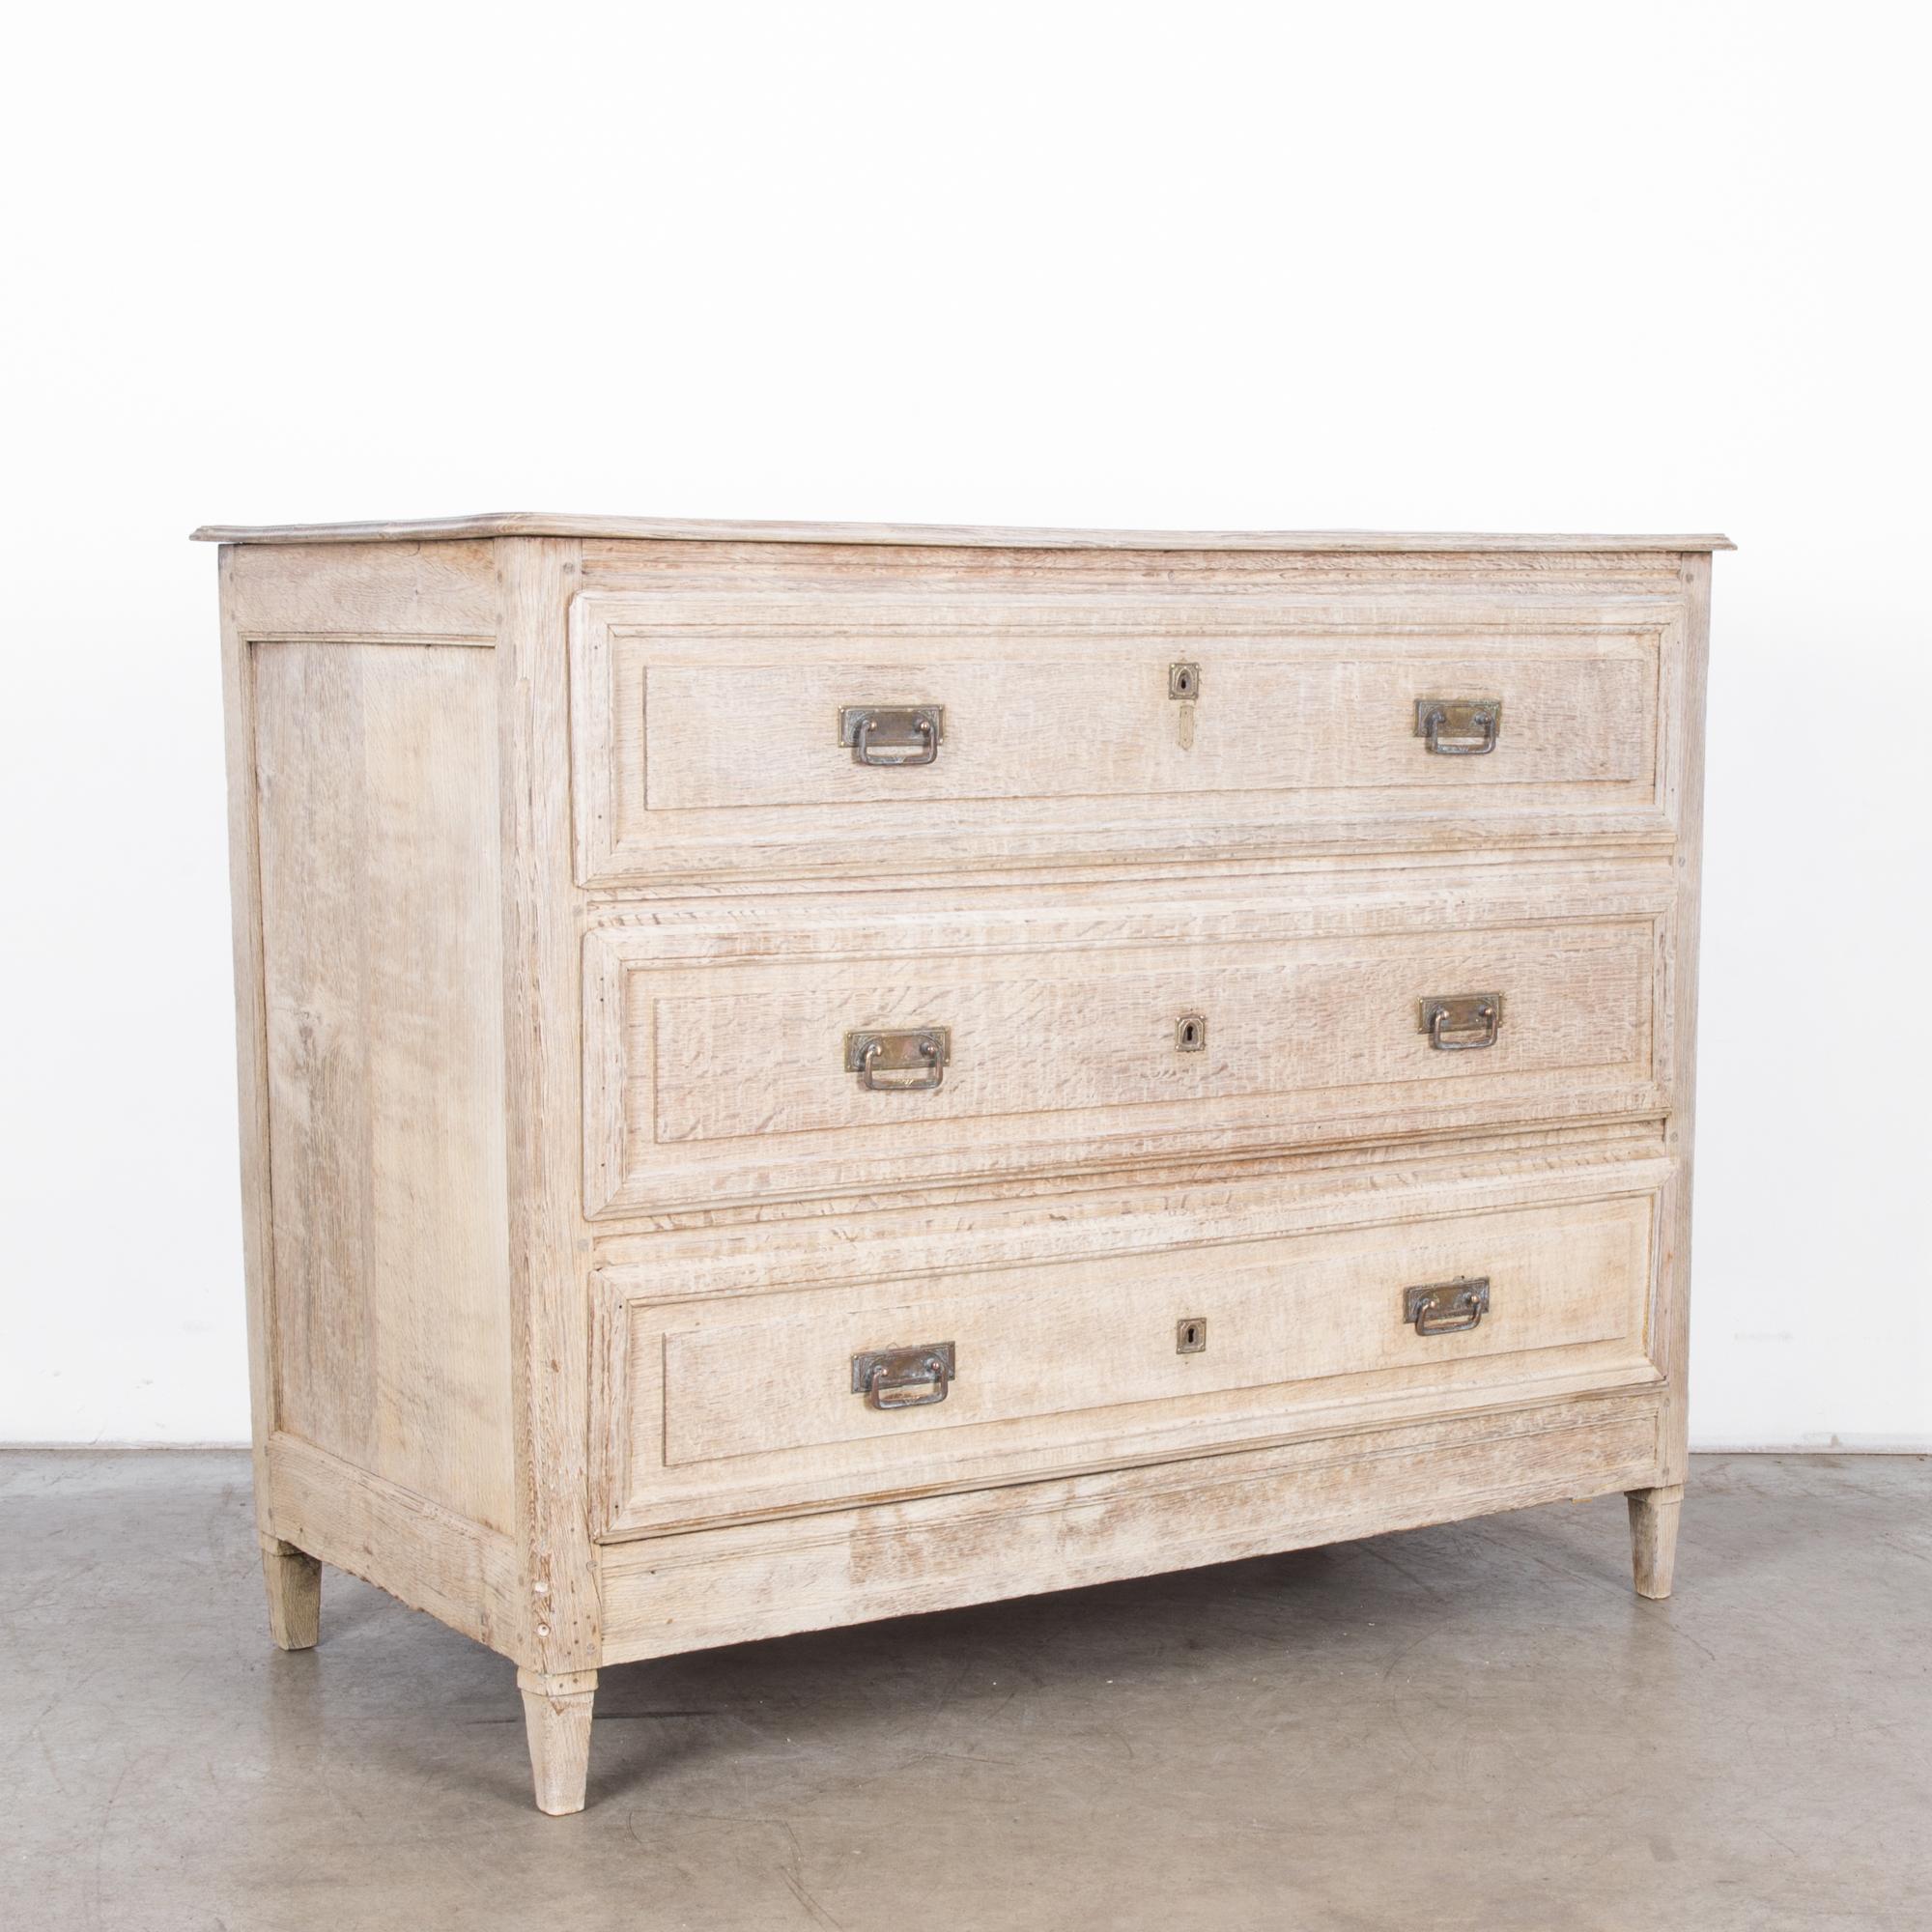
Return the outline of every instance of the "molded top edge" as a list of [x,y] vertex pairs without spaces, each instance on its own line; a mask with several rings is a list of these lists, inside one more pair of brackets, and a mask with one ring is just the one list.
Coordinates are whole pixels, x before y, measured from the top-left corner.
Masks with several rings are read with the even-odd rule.
[[530,512],[497,512],[452,518],[283,526],[202,526],[190,540],[236,544],[305,544],[535,537],[715,542],[1164,551],[1401,552],[1706,552],[1736,548],[1720,533],[1670,535],[1349,531],[1192,531],[679,520]]

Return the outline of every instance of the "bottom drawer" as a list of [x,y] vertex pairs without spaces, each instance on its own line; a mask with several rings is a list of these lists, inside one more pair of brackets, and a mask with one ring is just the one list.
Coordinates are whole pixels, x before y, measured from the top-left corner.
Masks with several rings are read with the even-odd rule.
[[1416,1192],[1394,1213],[1386,1198],[1268,1205],[1224,1189],[1219,1209],[1151,1209],[895,1238],[883,1229],[828,1256],[823,1236],[790,1253],[771,1236],[733,1257],[629,1263],[602,1269],[604,1532],[609,1535],[1190,1455],[1418,1410],[1433,1412],[1658,1379],[1645,1354],[1658,1196],[1654,1177],[1621,1173],[1580,1197],[1459,1210],[1449,1195]]

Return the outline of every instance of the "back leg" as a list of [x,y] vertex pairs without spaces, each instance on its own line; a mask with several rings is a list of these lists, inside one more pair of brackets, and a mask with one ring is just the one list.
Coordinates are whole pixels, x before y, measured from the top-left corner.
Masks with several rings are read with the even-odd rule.
[[321,1591],[321,1561],[278,1539],[263,1535],[260,1539],[272,1641],[285,1652],[313,1648],[318,1643]]

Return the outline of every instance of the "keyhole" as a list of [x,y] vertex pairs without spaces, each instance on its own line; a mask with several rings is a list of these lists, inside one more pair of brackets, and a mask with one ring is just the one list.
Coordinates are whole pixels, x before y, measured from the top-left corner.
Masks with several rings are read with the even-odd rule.
[[1201,683],[1200,666],[1196,663],[1185,662],[1170,665],[1169,694],[1171,698],[1179,700],[1193,700],[1198,696]]
[[1177,1352],[1183,1354],[1205,1351],[1207,1344],[1207,1321],[1205,1317],[1181,1318],[1177,1326]]
[[1205,1016],[1198,1014],[1188,1014],[1180,1017],[1177,1024],[1176,1040],[1177,1049],[1183,1052],[1196,1052],[1205,1050],[1207,1035],[1207,1022]]

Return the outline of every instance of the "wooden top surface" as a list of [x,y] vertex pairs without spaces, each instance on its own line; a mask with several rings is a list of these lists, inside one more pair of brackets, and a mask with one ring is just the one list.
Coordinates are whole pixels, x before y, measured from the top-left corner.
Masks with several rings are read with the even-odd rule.
[[247,526],[209,525],[194,530],[191,540],[225,543],[305,544],[527,537],[936,547],[1207,551],[1426,553],[1460,552],[1704,552],[1735,548],[1722,534],[1594,534],[1345,531],[1195,531],[677,520],[537,512],[497,512],[461,517],[378,522]]

